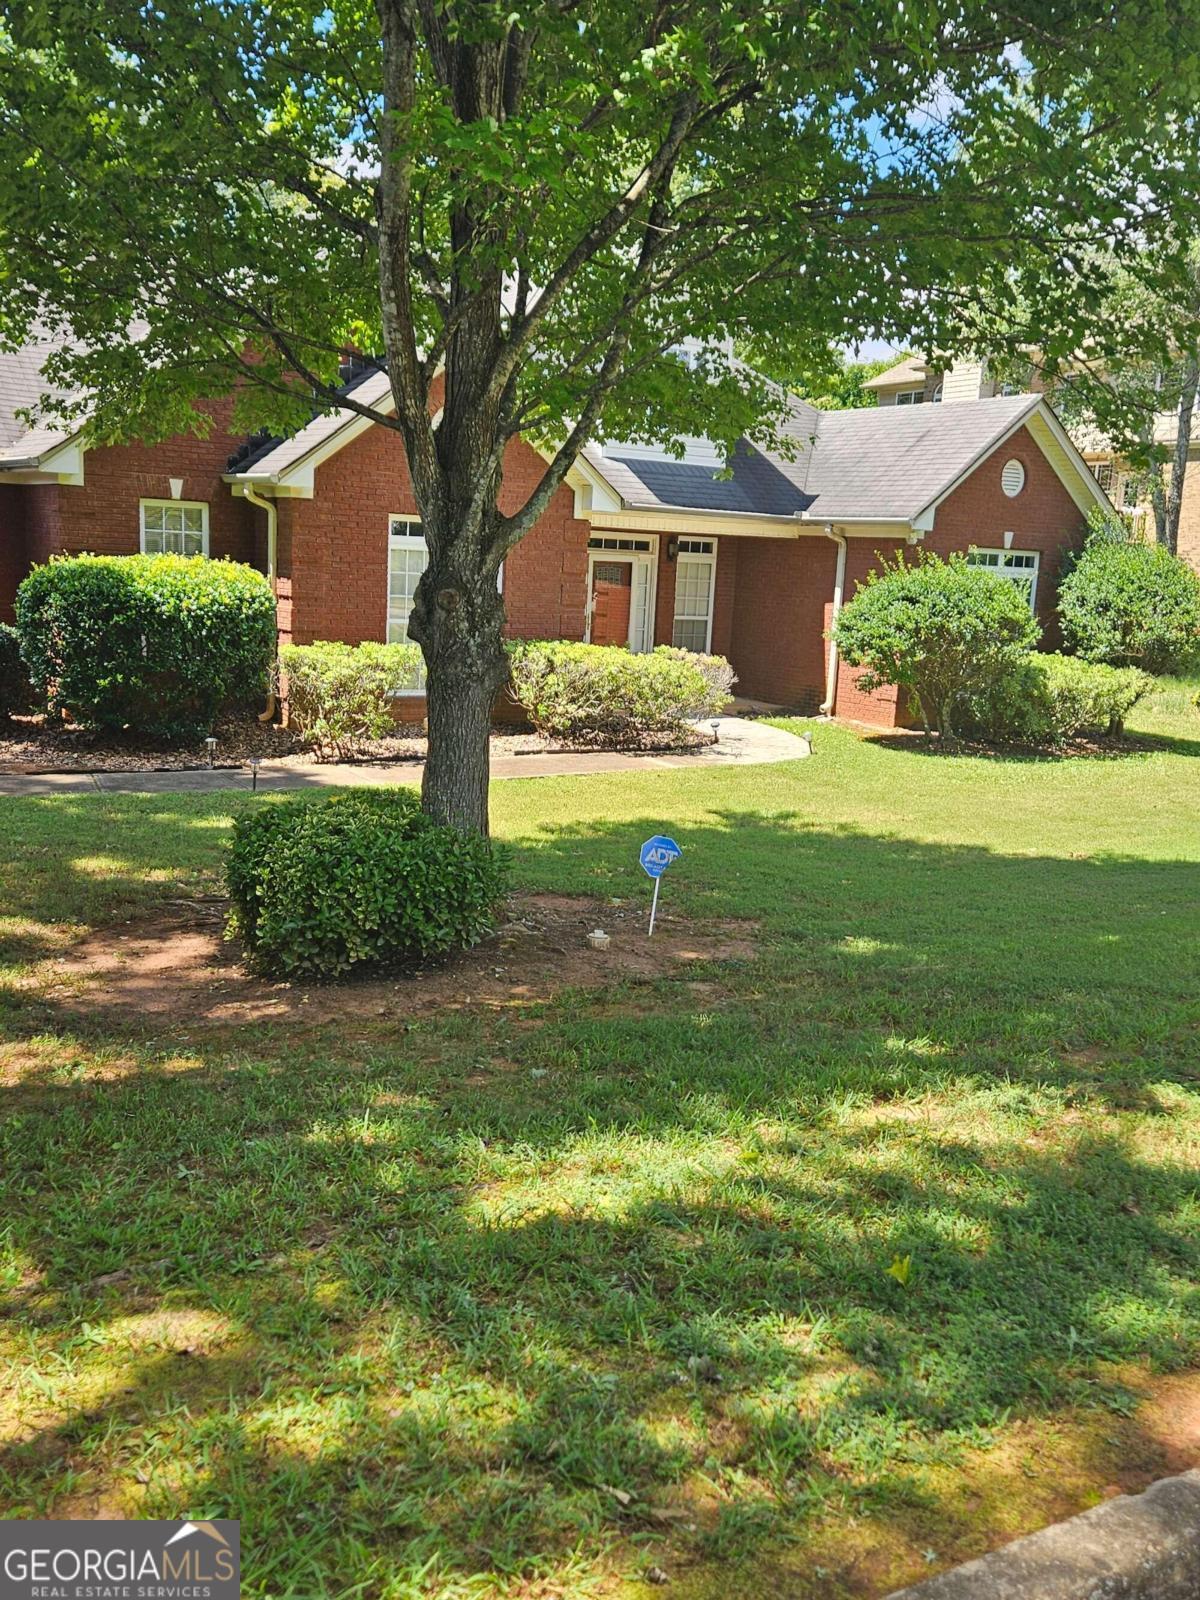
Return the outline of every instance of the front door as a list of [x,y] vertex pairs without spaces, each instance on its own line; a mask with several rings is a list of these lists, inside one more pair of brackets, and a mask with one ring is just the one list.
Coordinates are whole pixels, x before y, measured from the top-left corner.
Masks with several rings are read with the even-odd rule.
[[591,618],[590,638],[593,644],[624,646],[629,643],[631,610],[633,562],[626,560],[595,560],[592,570]]

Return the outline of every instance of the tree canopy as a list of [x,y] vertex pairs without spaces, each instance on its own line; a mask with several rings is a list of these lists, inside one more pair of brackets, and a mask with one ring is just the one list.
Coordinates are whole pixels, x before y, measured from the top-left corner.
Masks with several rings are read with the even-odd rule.
[[868,361],[855,361],[844,356],[816,371],[770,370],[769,364],[758,357],[756,352],[749,352],[749,358],[752,363],[801,398],[824,410],[858,409],[872,407],[878,403],[874,394],[865,388],[866,382],[893,366],[903,358],[901,353]]
[[[553,0],[531,5],[465,0],[320,0],[14,0],[0,22],[0,119],[7,156],[0,182],[0,337],[17,343],[39,324],[72,336],[50,374],[69,393],[85,392],[93,435],[156,437],[194,424],[193,402],[244,381],[244,420],[277,428],[338,402],[338,360],[348,346],[385,357],[395,406],[371,414],[402,435],[431,553],[411,624],[429,663],[432,810],[479,823],[487,781],[456,799],[435,798],[451,769],[487,761],[482,734],[456,752],[442,721],[467,722],[464,697],[503,672],[495,575],[506,550],[531,527],[589,436],[659,439],[768,430],[780,398],[731,354],[749,344],[772,370],[817,371],[864,336],[952,351],[972,320],[1018,302],[1036,306],[1056,349],[1078,348],[1110,273],[1136,255],[1143,278],[1169,283],[1200,198],[1200,67],[1197,0],[1128,4],[895,0]],[[519,433],[544,446],[547,471],[524,505],[502,515],[497,504],[503,449]]]

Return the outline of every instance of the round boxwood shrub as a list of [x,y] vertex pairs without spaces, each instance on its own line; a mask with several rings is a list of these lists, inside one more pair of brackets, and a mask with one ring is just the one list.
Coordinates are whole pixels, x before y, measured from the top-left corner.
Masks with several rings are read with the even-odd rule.
[[151,737],[175,739],[205,735],[221,709],[262,696],[268,684],[275,639],[275,602],[266,577],[246,565],[197,557],[158,555],[117,557],[86,555],[55,559],[33,570],[19,586],[16,601],[17,629],[33,683],[52,712],[65,712],[84,727],[109,731],[127,730]]
[[232,903],[231,931],[240,935],[255,966],[283,975],[335,976],[361,964],[425,959],[474,943],[490,926],[506,873],[505,859],[484,839],[436,823],[422,812],[416,795],[409,791],[363,790],[318,802],[300,796],[267,805],[235,821],[226,875]]
[[1200,578],[1187,563],[1160,545],[1092,539],[1060,586],[1058,608],[1064,642],[1070,650],[1087,660],[1140,667],[1153,674],[1184,671],[1200,652]]
[[946,741],[954,740],[960,721],[979,700],[1026,656],[1040,634],[1024,595],[1013,585],[957,555],[945,560],[924,552],[915,563],[906,563],[903,556],[871,573],[842,610],[836,626],[836,640],[844,660],[863,669],[859,682],[868,691],[895,683],[907,691],[919,709],[926,730],[937,729]]

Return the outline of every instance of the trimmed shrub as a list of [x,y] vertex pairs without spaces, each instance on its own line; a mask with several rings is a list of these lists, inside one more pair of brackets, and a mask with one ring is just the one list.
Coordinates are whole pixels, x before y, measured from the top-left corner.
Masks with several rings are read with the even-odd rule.
[[355,646],[332,642],[319,642],[309,645],[288,645],[280,651],[280,665],[288,680],[288,722],[323,753],[339,758],[350,754],[365,741],[382,738],[396,729],[391,707],[398,692],[420,687],[423,659],[418,644],[365,643]]
[[1031,653],[993,686],[990,693],[970,709],[970,721],[975,729],[989,738],[1038,745],[1058,746],[1085,734],[1119,735],[1130,710],[1154,683],[1152,677],[1136,668],[1120,668],[1057,654]]
[[1200,577],[1182,560],[1160,545],[1092,539],[1060,586],[1058,608],[1064,642],[1070,650],[1087,660],[1140,667],[1153,674],[1183,671],[1200,655]]
[[637,744],[651,736],[670,741],[683,737],[690,720],[712,713],[714,690],[710,679],[689,654],[665,649],[639,655],[620,647],[561,642],[523,641],[510,646],[512,690],[538,731],[564,741],[610,747]]
[[729,701],[737,678],[730,662],[722,656],[688,651],[679,647],[663,645],[655,648],[655,654],[686,661],[694,665],[705,679],[709,687],[708,703],[693,714],[697,716],[710,716],[719,714]]
[[229,930],[240,935],[255,966],[284,975],[335,976],[361,964],[426,959],[472,944],[489,928],[506,872],[505,860],[480,836],[462,834],[425,816],[413,792],[364,790],[321,801],[298,797],[263,807],[235,821],[226,877],[233,907]]
[[19,586],[16,601],[17,628],[32,680],[51,712],[65,712],[84,727],[109,731],[127,729],[153,738],[184,739],[207,734],[220,710],[261,697],[268,685],[275,638],[275,602],[266,577],[246,565],[177,555],[83,556],[55,559],[33,570]]
[[868,691],[894,683],[907,690],[919,711],[926,730],[935,729],[948,741],[954,740],[960,719],[1022,661],[1040,634],[1024,595],[1013,585],[982,568],[971,567],[960,554],[945,560],[923,552],[915,563],[906,564],[903,556],[871,573],[839,615],[835,635],[841,656],[851,665],[864,667],[859,683]]
[[19,636],[16,629],[6,624],[0,624],[0,723],[14,714],[27,710],[32,703],[33,697],[28,671],[21,655]]

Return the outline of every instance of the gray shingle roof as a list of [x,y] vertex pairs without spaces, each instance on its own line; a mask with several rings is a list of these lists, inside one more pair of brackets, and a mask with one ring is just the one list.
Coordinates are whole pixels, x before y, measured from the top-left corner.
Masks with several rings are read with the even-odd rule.
[[734,455],[732,478],[722,479],[709,467],[656,458],[622,456],[619,446],[586,452],[586,459],[632,507],[693,509],[856,521],[911,519],[936,499],[989,448],[1042,403],[1037,395],[1021,395],[969,403],[822,412],[796,400],[783,431],[794,443],[787,453],[743,442]]
[[[598,471],[626,498],[640,505],[790,516],[806,510],[811,498],[761,452],[742,442],[734,453],[731,477],[717,477],[711,467],[669,459],[624,458],[619,455],[590,456]],[[617,483],[614,464],[621,469],[621,482]]]
[[805,487],[814,496],[809,516],[865,520],[915,516],[933,501],[989,448],[1042,403],[1037,395],[1019,395],[972,402],[823,413]]
[[19,411],[35,407],[46,394],[48,387],[41,375],[41,369],[47,358],[58,346],[52,341],[28,345],[14,352],[0,352],[0,468],[35,459],[71,438],[71,432],[60,425],[36,423],[32,426],[18,415]]
[[[1034,394],[965,403],[825,412],[789,395],[783,433],[792,447],[775,449],[744,440],[738,443],[727,478],[702,461],[680,461],[659,452],[622,450],[620,444],[588,447],[583,456],[630,508],[694,510],[824,520],[873,521],[916,517],[1013,426],[1044,403]],[[60,424],[26,424],[16,413],[37,404],[47,389],[40,370],[56,344],[48,340],[0,356],[0,472],[45,454],[72,437]],[[333,439],[357,414],[343,407],[318,416],[290,437],[254,443],[233,470],[251,481],[273,481]],[[387,373],[373,369],[348,386],[365,406],[382,406],[390,401]]]
[[[345,407],[319,415],[290,437],[268,441],[259,451],[236,466],[237,475],[253,480],[270,481],[330,440],[344,426],[355,419],[356,413]],[[385,401],[390,401],[390,383],[386,371],[374,369],[347,386],[347,392],[352,390],[356,399],[364,405],[379,406]]]

